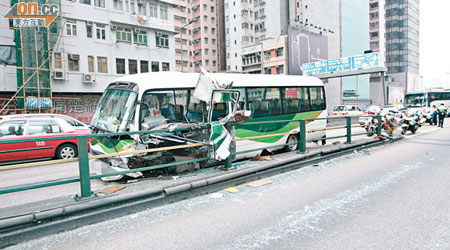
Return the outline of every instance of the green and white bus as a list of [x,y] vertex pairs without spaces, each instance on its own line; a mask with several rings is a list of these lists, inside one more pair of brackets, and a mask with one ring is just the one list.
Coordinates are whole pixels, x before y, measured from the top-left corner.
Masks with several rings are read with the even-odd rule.
[[[251,119],[236,125],[233,133],[236,138],[242,138],[299,131],[299,122],[289,122],[287,121],[311,118],[326,118],[326,100],[324,84],[318,78],[307,76],[213,73],[209,75],[219,82],[232,83],[232,89],[239,93],[239,99],[234,103],[219,103],[208,104],[193,96],[200,74],[196,73],[164,72],[154,72],[126,76],[116,79],[108,85],[98,105],[91,122],[92,133],[108,133],[175,128],[195,128],[221,119],[234,109],[251,111]],[[91,140],[91,153],[96,154],[112,153],[208,141],[211,132],[207,129],[202,131],[189,131],[185,133],[165,133],[154,135],[138,135],[114,137]],[[204,157],[210,147],[204,147],[204,152],[200,149],[181,150],[148,155],[140,155],[128,157],[116,157],[100,160],[96,162],[102,173],[109,173],[129,168],[137,168],[185,160],[191,157]],[[298,141],[298,135],[279,136],[237,141],[233,147],[237,152],[278,145],[282,148],[284,143]],[[307,122],[306,131],[319,130],[307,133],[306,139],[319,141],[325,138],[326,119]],[[256,125],[244,125],[245,122],[283,121],[287,122],[273,123],[264,123]],[[261,152],[255,152],[237,155],[235,159],[250,157]],[[298,145],[290,145],[286,150],[295,150]]]

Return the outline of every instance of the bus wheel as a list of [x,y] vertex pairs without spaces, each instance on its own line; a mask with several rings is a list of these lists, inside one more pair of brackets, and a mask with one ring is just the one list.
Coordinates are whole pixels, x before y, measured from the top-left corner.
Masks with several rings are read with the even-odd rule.
[[296,143],[294,144],[287,145],[284,147],[285,151],[290,152],[297,150],[298,146],[298,136],[296,135],[290,135],[288,138],[286,143]]

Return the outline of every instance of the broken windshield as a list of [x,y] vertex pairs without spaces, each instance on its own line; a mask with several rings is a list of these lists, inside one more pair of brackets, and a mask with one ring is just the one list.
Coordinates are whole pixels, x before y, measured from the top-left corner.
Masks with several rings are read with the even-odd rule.
[[94,127],[111,132],[122,132],[126,131],[126,127],[132,118],[134,113],[137,96],[137,94],[131,91],[111,89],[107,89],[103,95],[99,102],[98,107],[92,119],[91,123]]

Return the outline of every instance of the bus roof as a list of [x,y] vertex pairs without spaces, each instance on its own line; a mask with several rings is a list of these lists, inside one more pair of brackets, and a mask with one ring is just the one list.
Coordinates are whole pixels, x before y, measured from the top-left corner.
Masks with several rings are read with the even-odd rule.
[[427,92],[421,91],[415,91],[413,92],[409,92],[404,95],[413,95],[424,94]]
[[[233,87],[259,87],[282,86],[323,86],[323,82],[319,79],[315,77],[291,75],[274,75],[252,74],[220,73],[210,73],[211,77],[220,82],[233,82]],[[149,73],[145,73],[130,75],[118,78],[111,82],[130,82],[138,84],[141,94],[144,90],[151,89],[183,88],[194,88],[198,81],[200,74],[196,73],[168,72],[153,72]]]

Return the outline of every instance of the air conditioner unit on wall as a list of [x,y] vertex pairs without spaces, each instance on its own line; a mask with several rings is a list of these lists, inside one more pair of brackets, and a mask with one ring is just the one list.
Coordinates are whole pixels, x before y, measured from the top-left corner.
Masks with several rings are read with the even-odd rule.
[[78,54],[68,54],[68,59],[71,60],[75,61],[79,61],[80,57]]
[[160,32],[156,32],[156,36],[159,37],[163,36],[162,35],[162,33]]
[[95,83],[95,78],[94,74],[91,74],[83,73],[83,83]]
[[65,80],[65,73],[62,71],[53,71],[52,74],[53,79],[58,80]]
[[138,28],[133,28],[133,33],[135,34],[139,34],[140,33],[140,29]]
[[110,25],[111,30],[115,31],[116,29],[117,31],[117,25]]

